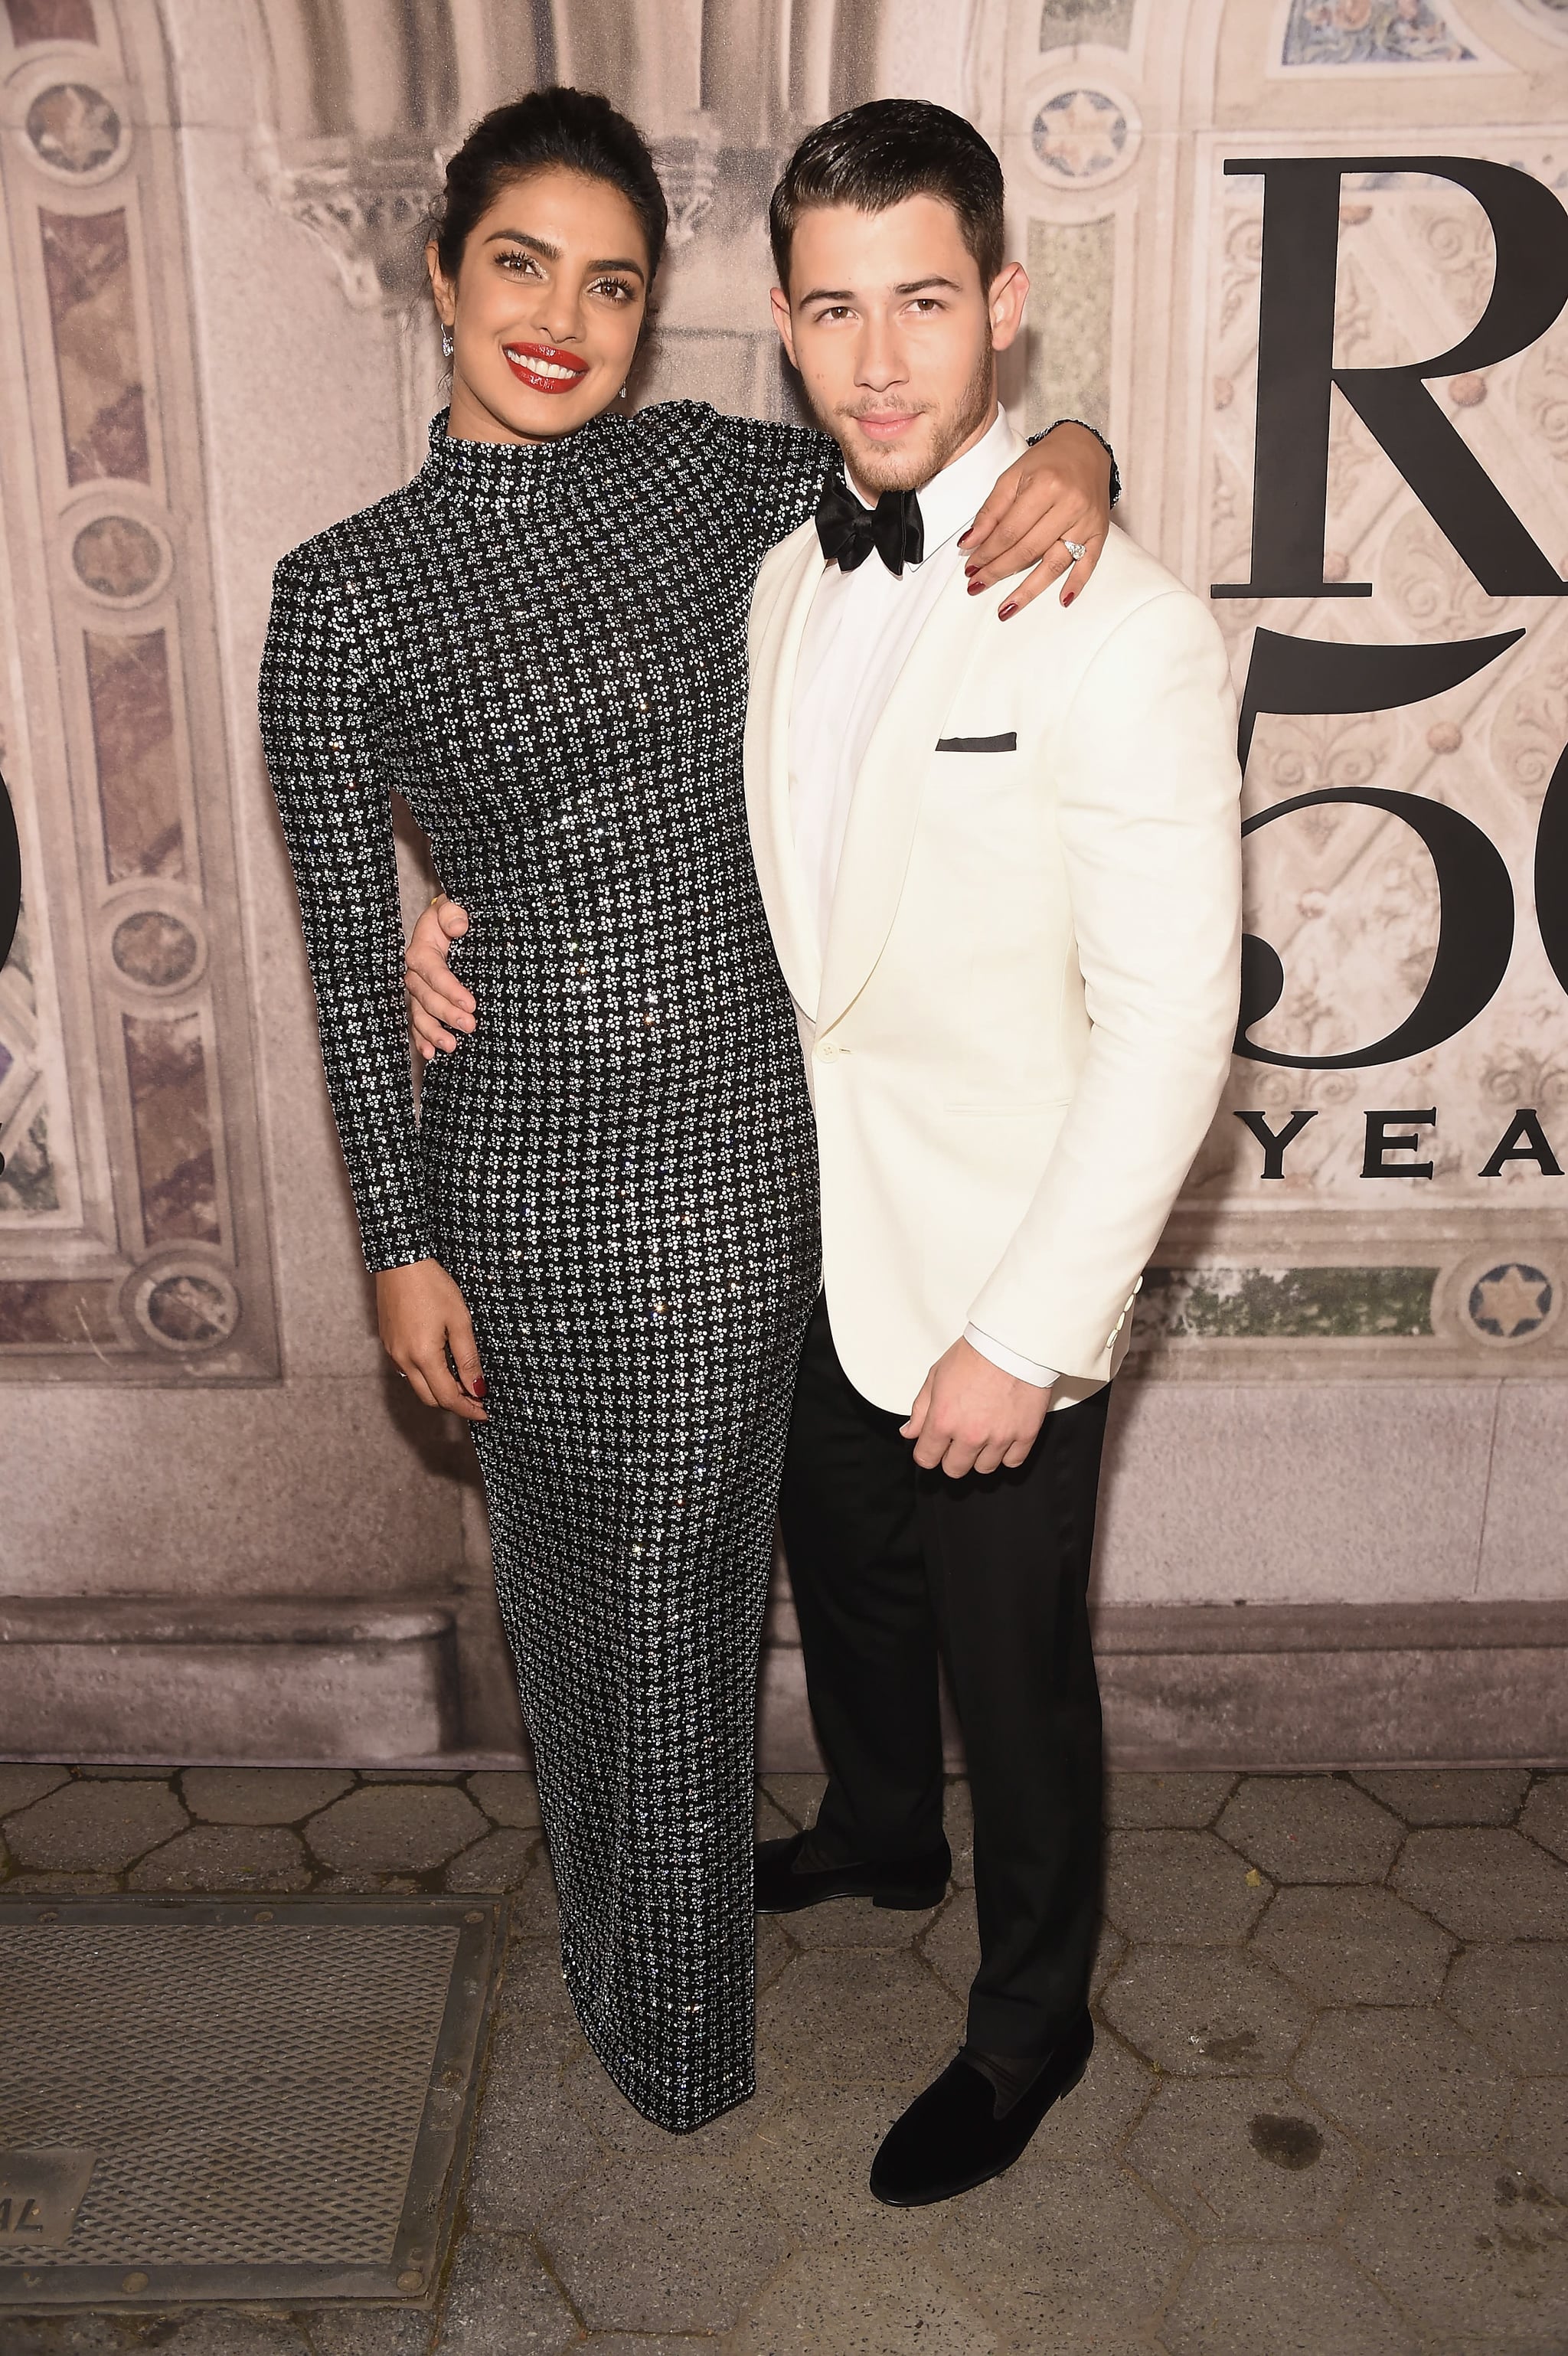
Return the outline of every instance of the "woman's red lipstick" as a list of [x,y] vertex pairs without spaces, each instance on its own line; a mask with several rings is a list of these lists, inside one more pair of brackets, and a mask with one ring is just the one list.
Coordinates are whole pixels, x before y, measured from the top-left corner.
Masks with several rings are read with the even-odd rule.
[[[569,351],[551,346],[513,341],[503,347],[503,355],[515,376],[531,390],[547,394],[559,394],[571,391],[588,369],[588,363]],[[545,371],[541,371],[537,364],[545,363]]]

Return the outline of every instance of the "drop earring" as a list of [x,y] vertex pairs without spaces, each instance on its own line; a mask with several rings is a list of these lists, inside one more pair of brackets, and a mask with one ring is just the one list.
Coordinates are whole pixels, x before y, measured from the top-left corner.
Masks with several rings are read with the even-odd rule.
[[443,327],[442,343],[443,356],[449,359],[453,357],[454,349],[454,342],[451,328]]
[[624,401],[626,395],[627,388],[625,383],[624,383],[617,397]]

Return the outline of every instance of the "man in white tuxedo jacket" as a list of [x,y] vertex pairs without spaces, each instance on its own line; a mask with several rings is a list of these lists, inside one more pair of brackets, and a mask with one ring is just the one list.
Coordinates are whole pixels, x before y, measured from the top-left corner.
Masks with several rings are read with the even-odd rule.
[[910,1907],[935,1902],[947,1880],[936,1660],[945,1652],[970,1769],[980,1951],[964,2051],[893,2127],[876,2159],[871,2189],[895,2204],[940,2200],[1008,2167],[1086,2063],[1101,1850],[1101,1719],[1085,1603],[1105,1408],[1143,1270],[1219,1102],[1238,1015],[1240,859],[1235,714],[1221,638],[1206,606],[1114,528],[1085,594],[1039,599],[997,628],[992,598],[968,595],[960,540],[1021,444],[997,405],[994,354],[1018,333],[1027,282],[1003,261],[1001,169],[978,133],[940,107],[881,101],[813,132],[789,165],[773,204],[777,319],[815,412],[843,448],[848,481],[764,562],[752,607],[746,796],[756,865],[779,957],[795,1000],[819,1131],[825,1290],[802,1364],[781,1508],[812,1708],[831,1777],[813,1831],[759,1850],[759,1906],[783,1912],[852,1892]]

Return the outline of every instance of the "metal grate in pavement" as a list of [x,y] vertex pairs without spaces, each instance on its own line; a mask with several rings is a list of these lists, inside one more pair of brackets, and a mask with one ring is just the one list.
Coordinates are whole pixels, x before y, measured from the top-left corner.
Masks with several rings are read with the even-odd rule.
[[438,2271],[473,2105],[475,2074],[499,1943],[496,1903],[412,1898],[381,1900],[126,1898],[0,1903],[0,2308],[200,2300],[425,2297]]

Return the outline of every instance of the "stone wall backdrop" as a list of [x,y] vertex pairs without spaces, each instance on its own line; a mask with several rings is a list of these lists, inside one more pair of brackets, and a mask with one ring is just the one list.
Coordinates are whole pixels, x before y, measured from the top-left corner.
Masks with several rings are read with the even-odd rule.
[[[800,130],[842,104],[892,92],[963,105],[1002,153],[1032,318],[1003,387],[1020,424],[1078,412],[1106,427],[1124,463],[1127,526],[1213,605],[1249,694],[1250,1047],[1144,1290],[1136,1351],[1117,1399],[1098,1585],[1113,1747],[1129,1764],[1354,1764],[1561,1759],[1568,1750],[1568,1570],[1560,1504],[1568,1366],[1568,20],[1564,0],[4,0],[0,9],[0,758],[21,836],[24,912],[0,997],[0,1756],[486,1763],[520,1746],[466,1440],[386,1378],[317,1064],[309,981],[254,724],[254,680],[276,556],[411,473],[441,393],[439,347],[421,297],[421,225],[445,156],[487,104],[553,78],[605,89],[654,140],[675,220],[656,327],[634,391],[782,415],[794,402],[767,316],[766,193]],[[784,1597],[764,1665],[764,1754],[780,1768],[813,1755]]]

